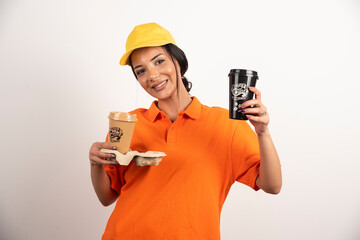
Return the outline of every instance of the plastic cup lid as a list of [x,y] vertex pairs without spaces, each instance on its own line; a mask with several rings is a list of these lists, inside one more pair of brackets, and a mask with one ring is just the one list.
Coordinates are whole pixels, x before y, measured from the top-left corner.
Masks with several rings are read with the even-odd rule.
[[134,122],[138,121],[137,120],[137,118],[136,114],[129,113],[123,112],[110,112],[109,116],[107,117],[110,119],[121,121]]
[[249,76],[258,77],[257,72],[252,70],[242,69],[231,69],[229,75],[235,74],[243,76]]

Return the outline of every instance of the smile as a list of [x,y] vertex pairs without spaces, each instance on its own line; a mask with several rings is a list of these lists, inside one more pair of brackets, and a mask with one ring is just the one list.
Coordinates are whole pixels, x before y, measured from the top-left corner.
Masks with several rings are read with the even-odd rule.
[[162,87],[166,84],[168,80],[166,80],[164,81],[159,84],[155,86],[152,87],[156,90],[158,90],[162,89]]

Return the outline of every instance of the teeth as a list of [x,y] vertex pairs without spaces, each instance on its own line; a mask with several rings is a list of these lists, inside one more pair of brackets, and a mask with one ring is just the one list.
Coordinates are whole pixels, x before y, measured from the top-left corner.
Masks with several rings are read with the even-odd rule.
[[165,84],[167,82],[165,81],[163,82],[157,86],[153,88],[155,88],[155,89],[159,88]]

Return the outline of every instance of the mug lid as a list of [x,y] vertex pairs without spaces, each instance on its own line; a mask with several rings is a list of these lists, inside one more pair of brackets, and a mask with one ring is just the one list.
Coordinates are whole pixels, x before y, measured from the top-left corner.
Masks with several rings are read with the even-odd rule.
[[124,112],[110,112],[109,116],[107,117],[110,119],[122,121],[133,122],[137,122],[137,115],[135,114]]
[[249,76],[258,77],[257,72],[252,70],[242,69],[231,69],[229,74],[237,74],[243,76]]

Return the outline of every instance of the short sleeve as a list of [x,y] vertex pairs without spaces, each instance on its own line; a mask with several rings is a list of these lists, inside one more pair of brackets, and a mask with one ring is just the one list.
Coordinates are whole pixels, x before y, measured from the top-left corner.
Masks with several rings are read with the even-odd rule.
[[232,142],[231,147],[231,157],[233,165],[233,179],[250,187],[257,191],[259,188],[255,183],[259,173],[260,161],[260,155],[258,139],[256,134],[245,121],[239,121],[237,125],[233,134]]
[[110,179],[111,183],[111,188],[117,192],[119,195],[123,185],[125,184],[124,178],[125,168],[124,166],[117,165],[111,166],[113,165],[104,165],[106,172],[108,175]]
[[[124,175],[125,172],[127,168],[127,166],[115,165],[104,165],[105,170],[109,177],[111,182],[111,188],[117,192],[119,195],[123,185],[125,184]],[[106,141],[110,140],[107,134]]]

